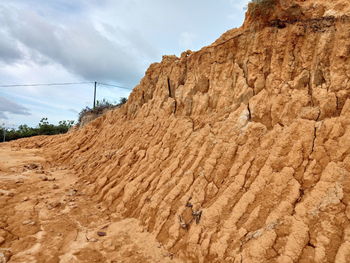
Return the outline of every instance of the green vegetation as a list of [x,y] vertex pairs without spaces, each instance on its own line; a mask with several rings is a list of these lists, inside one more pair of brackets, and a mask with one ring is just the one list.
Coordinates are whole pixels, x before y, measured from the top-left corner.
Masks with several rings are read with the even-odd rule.
[[84,116],[85,116],[88,114],[93,114],[97,116],[102,115],[105,111],[120,107],[121,106],[127,102],[127,98],[121,98],[118,103],[112,103],[105,99],[104,99],[101,101],[97,101],[96,106],[97,107],[93,108],[87,107],[80,111],[78,119],[78,124],[80,124]]
[[[69,129],[74,125],[74,121],[60,121],[58,125],[54,125],[49,123],[47,118],[42,118],[36,128],[32,128],[27,125],[21,125],[16,129],[6,129],[5,131],[6,137],[5,135],[6,141],[16,140],[17,139],[30,137],[40,135],[49,135],[62,134],[68,132]],[[6,128],[0,128],[0,142],[4,141],[3,140],[4,130]]]
[[[50,135],[63,134],[67,132],[75,125],[74,121],[69,120],[59,121],[58,125],[50,124],[47,118],[42,118],[38,125],[34,128],[30,127],[27,125],[21,125],[16,129],[7,129],[0,127],[0,142],[3,142],[3,135],[5,134],[6,141],[16,140],[17,139],[30,137],[40,135]],[[105,111],[120,107],[127,102],[127,98],[121,98],[118,103],[112,103],[104,99],[101,101],[97,101],[96,106],[94,109],[87,107],[80,112],[78,118],[78,124],[80,123],[83,117],[87,114],[93,114],[97,116],[97,117],[105,112]]]

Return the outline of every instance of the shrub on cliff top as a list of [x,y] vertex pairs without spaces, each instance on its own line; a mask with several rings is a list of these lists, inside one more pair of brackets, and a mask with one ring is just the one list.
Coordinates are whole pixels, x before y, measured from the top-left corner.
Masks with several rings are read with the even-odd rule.
[[97,107],[93,108],[87,107],[81,110],[78,117],[78,124],[80,124],[85,115],[91,114],[96,115],[96,117],[100,116],[101,115],[108,110],[109,110],[120,107],[127,102],[127,99],[125,98],[121,98],[119,102],[120,103],[112,103],[104,99],[101,101],[97,101],[96,106]]

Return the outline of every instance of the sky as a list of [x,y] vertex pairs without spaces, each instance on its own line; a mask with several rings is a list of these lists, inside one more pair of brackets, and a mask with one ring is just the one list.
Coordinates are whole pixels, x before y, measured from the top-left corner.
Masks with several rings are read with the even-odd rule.
[[131,91],[140,81],[148,67],[152,63],[161,61],[163,55],[179,55],[186,50],[198,50],[202,47],[210,44],[228,30],[240,26],[243,22],[247,0],[91,0],[13,0],[0,2],[0,124],[12,129],[22,124],[36,126],[42,117],[47,117],[50,123],[56,123],[61,120],[76,120],[80,110],[93,104],[93,83],[59,86],[37,86],[1,87],[16,84],[29,84],[99,82],[113,84],[127,89],[97,85],[97,100],[106,99],[115,103],[122,97],[128,97]]

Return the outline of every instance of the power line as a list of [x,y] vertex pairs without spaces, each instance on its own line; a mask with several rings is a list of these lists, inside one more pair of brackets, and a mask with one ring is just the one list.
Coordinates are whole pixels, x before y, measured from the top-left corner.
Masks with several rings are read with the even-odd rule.
[[54,83],[43,83],[25,84],[21,84],[1,85],[0,83],[0,88],[3,87],[29,87],[48,86],[60,86],[75,85],[90,84],[94,84],[94,93],[93,108],[97,107],[96,106],[96,99],[97,85],[107,86],[110,87],[114,87],[131,91],[132,89],[130,88],[117,85],[110,84],[98,82],[96,81],[93,82],[91,81],[87,82],[74,82]]
[[0,85],[0,87],[25,87],[42,86],[56,86],[73,85],[90,84],[95,83],[93,82],[68,82],[64,83],[49,83],[31,84],[20,84],[4,85]]
[[[42,83],[24,84],[11,84],[1,85],[0,83],[0,87],[28,87],[47,86],[59,86],[74,85],[91,84],[96,83],[91,81],[89,82],[73,82],[55,83]],[[133,90],[130,88],[111,84],[96,82],[98,84],[104,86],[115,87],[128,90]]]
[[129,90],[133,90],[130,88],[121,86],[110,84],[103,83],[97,82],[97,84],[104,86],[116,87],[119,88]]

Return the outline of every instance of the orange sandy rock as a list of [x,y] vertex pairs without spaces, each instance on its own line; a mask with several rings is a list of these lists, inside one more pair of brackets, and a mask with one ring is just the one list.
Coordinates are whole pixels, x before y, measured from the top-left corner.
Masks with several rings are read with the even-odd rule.
[[[280,1],[276,10],[266,22],[280,20],[284,27],[269,22],[256,27],[249,11],[244,26],[227,32],[213,44],[195,52],[184,52],[181,57],[165,56],[161,63],[152,64],[139,84],[133,91],[126,105],[108,113],[80,129],[65,135],[19,141],[22,147],[41,147],[54,165],[64,165],[76,170],[81,182],[80,188],[105,207],[110,213],[119,212],[126,218],[136,218],[171,252],[186,262],[350,262],[349,207],[350,179],[350,68],[350,4],[345,0],[331,1],[316,0],[302,1]],[[293,6],[298,9],[298,16],[292,19],[285,14]],[[202,212],[198,225],[192,215],[196,211]]]

